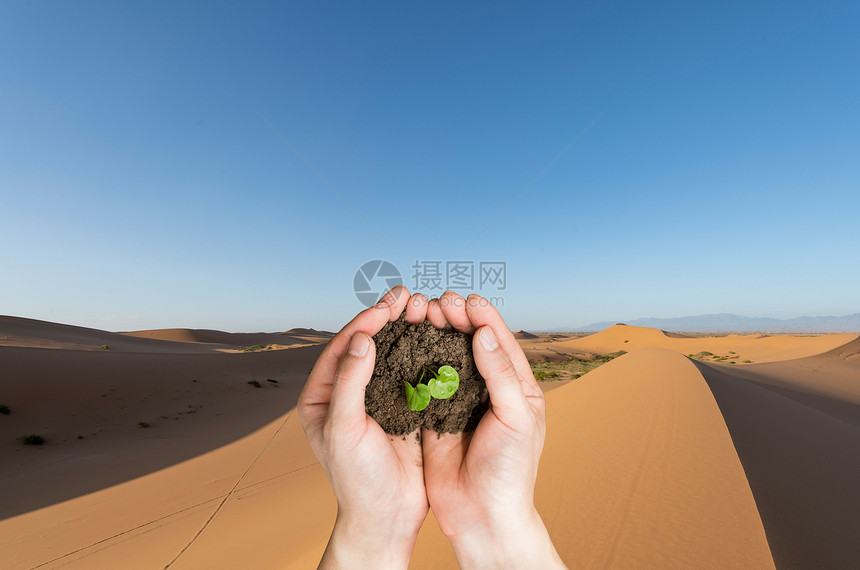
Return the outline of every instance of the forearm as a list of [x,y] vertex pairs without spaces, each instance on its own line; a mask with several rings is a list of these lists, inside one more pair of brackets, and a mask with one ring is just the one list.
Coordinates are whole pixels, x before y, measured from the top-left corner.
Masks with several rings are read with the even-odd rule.
[[478,525],[450,537],[459,565],[466,570],[492,568],[508,568],[517,569],[528,568],[541,569],[566,568],[553,545],[546,528],[537,511],[533,509],[525,515],[488,524]]
[[404,569],[408,566],[417,536],[417,530],[392,528],[387,528],[367,522],[348,520],[339,514],[326,549],[319,565],[319,569]]

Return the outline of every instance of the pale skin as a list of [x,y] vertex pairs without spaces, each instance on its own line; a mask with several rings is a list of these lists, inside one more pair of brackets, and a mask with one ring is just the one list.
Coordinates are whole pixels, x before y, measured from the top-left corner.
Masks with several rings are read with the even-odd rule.
[[[376,305],[360,313],[329,342],[313,369],[298,402],[299,416],[314,452],[325,471],[338,502],[338,515],[319,568],[407,568],[420,527],[431,507],[442,531],[450,540],[462,568],[565,568],[534,505],[534,487],[546,430],[545,401],[523,352],[495,308],[477,294],[466,299],[450,291],[431,301],[419,294],[410,296],[405,287],[395,287]],[[423,431],[420,446],[414,437],[390,437],[364,410],[364,391],[372,373],[376,352],[372,338],[387,322],[396,320],[405,309],[407,322],[418,323],[426,319],[439,329],[449,325],[457,330],[474,334],[473,347],[476,363],[487,384],[491,406],[473,433],[452,435]]]

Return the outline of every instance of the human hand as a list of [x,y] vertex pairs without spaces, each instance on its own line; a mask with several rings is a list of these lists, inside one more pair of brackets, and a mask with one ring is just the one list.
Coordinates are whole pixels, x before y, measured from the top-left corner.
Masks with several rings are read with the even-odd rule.
[[300,419],[315,455],[325,471],[338,502],[338,514],[332,535],[320,564],[320,568],[406,568],[419,530],[428,512],[428,503],[424,487],[421,446],[414,439],[389,436],[365,411],[364,394],[374,368],[375,348],[372,338],[387,322],[396,320],[403,310],[409,295],[405,287],[396,287],[385,295],[380,303],[360,313],[330,341],[318,359],[299,398],[297,407]]
[[[534,378],[525,355],[495,308],[484,298],[471,294],[467,300],[450,291],[425,304],[427,320],[440,329],[447,324],[462,332],[474,333],[473,348],[476,364],[486,383],[492,405],[472,434],[437,434],[423,429],[422,438],[425,481],[428,499],[441,530],[451,541],[460,564],[464,568],[488,567],[545,568],[564,567],[534,506],[534,487],[546,430],[544,397]],[[406,313],[414,318],[423,317],[410,298]]]

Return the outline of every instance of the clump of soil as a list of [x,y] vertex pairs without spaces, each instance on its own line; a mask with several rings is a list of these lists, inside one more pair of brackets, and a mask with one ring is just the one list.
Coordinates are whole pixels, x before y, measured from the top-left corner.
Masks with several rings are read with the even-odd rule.
[[[376,359],[373,375],[366,389],[365,400],[366,411],[390,435],[405,435],[423,427],[441,433],[456,433],[474,430],[488,406],[486,386],[475,365],[472,349],[472,335],[456,331],[450,328],[437,329],[428,321],[413,325],[406,323],[403,315],[396,321],[388,323],[373,337],[376,345]],[[411,411],[406,400],[404,380],[415,386],[425,365],[436,371],[442,365],[450,365],[459,373],[460,383],[457,392],[448,399],[432,399],[423,411]],[[429,378],[425,373],[424,384]]]

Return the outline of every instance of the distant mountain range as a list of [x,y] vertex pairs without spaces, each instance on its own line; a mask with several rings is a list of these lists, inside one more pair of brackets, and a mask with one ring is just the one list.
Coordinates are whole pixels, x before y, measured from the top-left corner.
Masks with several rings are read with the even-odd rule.
[[629,325],[651,327],[674,332],[860,332],[860,313],[842,316],[802,317],[789,319],[757,318],[725,313],[671,318],[641,318],[629,321],[611,321],[594,323],[580,327],[559,329],[559,332],[586,332],[599,331],[619,322]]

